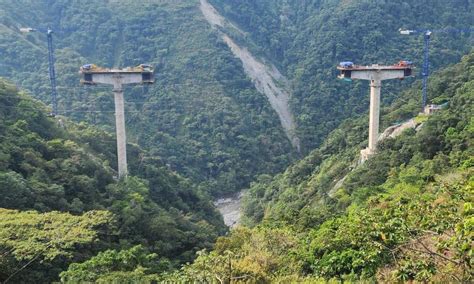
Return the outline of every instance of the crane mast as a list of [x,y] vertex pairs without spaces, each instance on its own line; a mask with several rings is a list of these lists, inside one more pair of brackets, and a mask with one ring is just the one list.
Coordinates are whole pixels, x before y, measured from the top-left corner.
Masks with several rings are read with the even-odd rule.
[[429,64],[430,66],[429,57],[429,51],[431,36],[433,32],[438,33],[454,34],[458,34],[464,32],[469,32],[474,31],[471,27],[466,29],[455,29],[433,30],[415,30],[399,29],[400,34],[405,35],[412,35],[423,34],[424,43],[423,60],[423,68],[421,73],[422,77],[422,112],[424,112],[427,102],[427,86],[429,74]]
[[52,111],[51,116],[56,116],[57,114],[57,98],[56,83],[56,79],[54,63],[55,63],[54,56],[53,41],[52,36],[53,32],[52,30],[48,28],[47,33],[48,51],[49,71],[49,75],[51,86],[51,93]]

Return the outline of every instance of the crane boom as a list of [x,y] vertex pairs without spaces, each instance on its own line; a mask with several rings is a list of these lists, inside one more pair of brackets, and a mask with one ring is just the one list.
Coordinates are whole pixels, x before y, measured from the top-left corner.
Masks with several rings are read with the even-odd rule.
[[56,83],[56,79],[54,63],[55,63],[54,56],[53,41],[52,36],[53,32],[50,28],[47,31],[48,52],[49,70],[49,74],[51,86],[52,111],[51,115],[56,117],[57,111],[57,98]]

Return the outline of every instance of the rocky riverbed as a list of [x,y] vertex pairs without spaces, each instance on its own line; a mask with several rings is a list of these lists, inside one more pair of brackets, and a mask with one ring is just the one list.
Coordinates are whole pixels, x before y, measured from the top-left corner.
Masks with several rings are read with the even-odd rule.
[[240,192],[240,193],[230,196],[217,199],[214,203],[223,217],[226,225],[232,228],[239,224],[241,216],[241,204],[243,193],[244,192]]

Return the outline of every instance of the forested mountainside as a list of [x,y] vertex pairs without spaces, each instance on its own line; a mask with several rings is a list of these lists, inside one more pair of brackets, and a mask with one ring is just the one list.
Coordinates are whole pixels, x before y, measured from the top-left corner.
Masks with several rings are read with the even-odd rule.
[[155,84],[149,87],[125,88],[127,133],[130,142],[138,144],[154,155],[160,157],[173,169],[216,194],[233,192],[247,186],[256,173],[275,173],[281,171],[290,163],[293,150],[280,125],[277,114],[272,110],[265,97],[257,92],[243,71],[242,64],[231,52],[205,20],[199,8],[199,2],[190,0],[174,1],[71,1],[67,0],[51,1],[18,1],[0,0],[0,51],[3,56],[0,62],[0,75],[9,78],[45,102],[50,102],[45,34],[39,33],[20,34],[19,27],[50,27],[55,30],[54,37],[60,113],[79,121],[87,121],[109,131],[114,131],[113,97],[110,86],[98,86],[91,88],[84,88],[79,85],[78,69],[84,64],[91,63],[106,67],[122,67],[148,63],[155,67]]
[[[200,7],[204,1],[193,0],[171,1],[73,1],[69,0],[47,1],[22,0],[16,1],[0,0],[0,50],[3,55],[0,65],[0,75],[9,78],[45,102],[49,102],[45,35],[41,33],[20,34],[19,27],[50,28],[55,29],[56,67],[58,76],[60,112],[79,121],[85,120],[107,130],[113,130],[113,105],[109,87],[81,88],[78,83],[77,70],[84,63],[94,63],[104,66],[132,66],[142,63],[150,63],[156,67],[156,84],[147,88],[138,87],[126,89],[128,139],[160,157],[175,170],[218,195],[245,188],[260,173],[274,174],[281,171],[293,161],[297,152],[285,135],[276,112],[247,75],[245,66],[221,36],[222,31],[242,50],[248,50],[271,71],[274,65],[289,81],[276,81],[272,88],[288,84],[291,110],[303,154],[320,145],[330,131],[336,128],[342,120],[365,113],[368,102],[366,84],[358,83],[353,87],[336,81],[334,67],[339,61],[350,60],[363,64],[397,62],[401,59],[413,60],[421,67],[422,39],[398,35],[398,28],[464,28],[474,25],[472,5],[469,1],[450,0],[427,4],[404,1],[233,1],[217,0],[209,1],[230,24],[222,28],[214,28],[206,22]],[[433,33],[432,66],[436,68],[455,62],[472,47],[473,37],[467,33]],[[407,82],[389,82],[398,89],[410,84],[411,79]],[[396,96],[390,91],[384,94],[384,100],[390,102]]]
[[[398,181],[402,181],[406,178],[415,183],[432,181],[435,175],[461,167],[470,168],[473,153],[471,124],[473,111],[472,82],[474,78],[474,52],[457,64],[435,74],[431,79],[430,93],[434,102],[449,105],[448,109],[429,117],[419,113],[418,95],[419,89],[413,88],[401,93],[394,103],[381,110],[381,123],[382,129],[413,119],[415,127],[406,130],[398,137],[385,139],[379,142],[379,153],[361,165],[359,151],[366,146],[366,133],[368,114],[356,119],[347,120],[331,133],[321,147],[313,151],[306,157],[288,168],[285,172],[274,177],[263,175],[250,187],[244,209],[248,224],[252,225],[273,220],[303,228],[316,226],[332,214],[347,210],[347,206],[355,201],[362,202],[369,197],[390,188],[395,188]],[[386,184],[389,179],[393,184]]]
[[[292,83],[292,95],[291,104],[298,127],[297,133],[306,152],[311,151],[323,141],[329,132],[336,128],[343,120],[366,112],[368,104],[366,83],[359,83],[350,87],[337,81],[335,67],[339,62],[348,60],[363,65],[376,63],[392,64],[402,60],[413,60],[421,69],[423,56],[423,41],[421,36],[401,36],[398,29],[459,29],[467,31],[474,25],[474,8],[472,1],[460,0],[436,1],[387,1],[353,0],[343,1],[337,0],[307,1],[269,0],[256,1],[250,0],[235,1],[221,0],[208,0],[219,12],[242,30],[244,35],[234,32],[235,41],[247,43],[251,50],[275,64]],[[473,44],[472,30],[468,32],[433,32],[431,47],[431,67],[435,69],[460,60],[461,56],[469,52]],[[402,82],[384,82],[384,85],[394,86],[383,94],[383,101],[391,102],[398,94],[389,92],[407,85]]]
[[[236,227],[228,236],[219,238],[213,251],[201,251],[194,262],[173,273],[152,273],[152,266],[145,265],[145,269],[120,265],[122,259],[117,251],[109,251],[81,264],[75,264],[62,274],[63,280],[80,281],[108,281],[122,277],[136,281],[248,283],[278,283],[340,281],[376,281],[387,283],[411,281],[445,283],[469,283],[474,279],[473,258],[474,182],[473,173],[474,159],[474,52],[457,64],[434,75],[431,91],[434,99],[449,103],[446,108],[429,116],[417,116],[415,129],[407,129],[395,138],[388,138],[381,143],[378,153],[365,163],[357,166],[359,151],[364,143],[364,135],[355,135],[363,120],[348,121],[331,133],[321,147],[280,175],[273,178],[264,176],[251,187],[245,212],[254,225],[253,227]],[[397,101],[383,111],[385,125],[411,115],[418,115],[418,88],[413,88],[403,93]],[[334,185],[348,173],[346,177],[334,193]],[[109,262],[101,262],[107,255],[114,256]],[[88,271],[102,271],[100,275]]]
[[[69,263],[86,260],[102,250],[140,245],[141,251],[148,251],[167,264],[167,269],[181,262],[191,261],[198,250],[211,247],[217,236],[226,231],[222,219],[215,209],[208,194],[185,179],[167,169],[163,162],[136,146],[130,149],[132,175],[125,180],[115,180],[116,173],[111,167],[115,162],[115,141],[112,135],[83,123],[76,124],[64,119],[59,126],[57,120],[46,116],[46,106],[20,91],[13,85],[0,79],[0,209],[0,283],[12,276],[9,280],[13,283],[46,283],[56,279],[61,271],[67,269]],[[19,273],[19,267],[30,264]]]
[[[466,282],[473,282],[473,124],[474,70],[473,37],[474,15],[472,0],[423,1],[287,0],[236,1],[226,0],[133,1],[127,0],[0,0],[0,78],[0,110],[0,283],[128,283],[183,282],[256,283],[340,280]],[[429,82],[429,101],[447,106],[431,116],[419,115],[421,95],[419,78],[383,83],[381,121],[382,129],[412,119],[414,127],[380,142],[378,154],[360,165],[359,152],[367,143],[368,83],[337,80],[336,65],[342,61],[391,64],[410,59],[421,70],[423,41],[421,36],[400,36],[399,29],[433,29],[430,56],[434,73]],[[125,88],[128,155],[130,176],[117,180],[114,104],[110,86],[79,86],[78,67],[90,63],[105,67],[124,67],[147,63],[155,67],[155,84],[147,86],[129,86]],[[245,189],[242,226],[228,232],[211,199]],[[50,27],[53,31],[59,99],[59,117],[48,117],[50,97],[45,30]],[[37,32],[21,33],[21,27],[36,28]]]

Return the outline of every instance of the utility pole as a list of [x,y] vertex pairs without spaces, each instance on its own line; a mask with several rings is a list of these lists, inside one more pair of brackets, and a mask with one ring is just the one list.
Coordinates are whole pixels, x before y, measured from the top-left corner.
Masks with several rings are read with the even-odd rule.
[[88,64],[80,67],[81,83],[89,85],[102,84],[106,84],[113,85],[113,89],[115,106],[116,133],[117,139],[117,146],[118,166],[119,178],[127,177],[128,172],[127,167],[126,144],[125,117],[124,108],[123,84],[135,84],[139,83],[144,84],[152,84],[154,81],[154,70],[150,65],[142,64],[136,67],[128,67],[124,69],[112,69],[100,68],[93,64]]
[[355,65],[351,62],[341,62],[337,68],[341,71],[339,78],[347,80],[357,79],[370,81],[370,105],[369,128],[369,139],[368,148],[361,151],[361,161],[363,162],[376,152],[376,148],[378,139],[379,131],[380,101],[382,81],[390,79],[402,79],[412,75],[412,63],[408,61],[400,61],[399,63],[391,66],[384,66],[376,64],[369,66],[361,66]]

